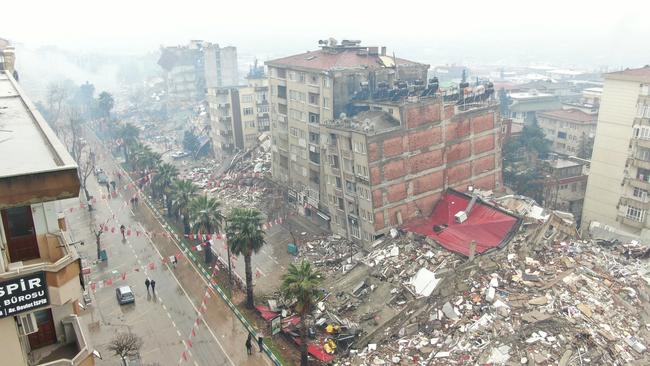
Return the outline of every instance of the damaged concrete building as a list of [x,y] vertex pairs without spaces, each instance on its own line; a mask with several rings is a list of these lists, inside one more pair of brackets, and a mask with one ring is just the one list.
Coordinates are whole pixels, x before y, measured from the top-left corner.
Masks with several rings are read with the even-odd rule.
[[491,83],[471,87],[467,84],[453,90],[439,90],[436,78],[426,82],[427,65],[386,56],[385,48],[361,47],[358,42],[347,41],[340,45],[325,44],[321,50],[269,62],[272,115],[272,178],[289,186],[288,199],[299,207],[300,212],[322,226],[346,238],[368,245],[402,223],[415,218],[428,216],[443,191],[449,187],[465,190],[470,184],[485,189],[499,188],[501,180],[500,124],[498,106]]

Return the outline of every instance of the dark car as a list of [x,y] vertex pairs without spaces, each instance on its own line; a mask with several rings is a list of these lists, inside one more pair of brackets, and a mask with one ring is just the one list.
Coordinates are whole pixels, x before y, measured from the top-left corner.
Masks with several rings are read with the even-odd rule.
[[126,304],[133,303],[135,302],[135,298],[130,286],[121,286],[116,289],[116,297],[119,304],[122,305]]

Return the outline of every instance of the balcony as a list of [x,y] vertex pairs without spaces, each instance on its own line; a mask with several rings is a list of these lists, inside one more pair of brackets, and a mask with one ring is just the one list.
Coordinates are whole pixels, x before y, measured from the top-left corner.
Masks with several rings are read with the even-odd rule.
[[632,165],[636,166],[636,167],[645,169],[650,170],[650,161],[646,161],[638,158],[631,158]]
[[629,194],[624,195],[626,196],[620,198],[619,203],[625,206],[631,206],[636,207],[641,209],[650,210],[650,198],[648,197],[643,198],[634,196]]
[[634,140],[636,143],[638,147],[640,147],[650,149],[650,140],[646,139],[636,138]]
[[626,181],[630,186],[648,191],[650,191],[650,182],[638,179],[630,178]]
[[61,320],[64,329],[63,336],[63,340],[55,344],[31,351],[28,355],[31,360],[30,365],[48,366],[93,365],[94,361],[91,348],[87,342],[80,320],[76,315],[69,315]]
[[219,117],[219,123],[230,125],[232,123],[232,119],[231,116],[223,116]]
[[645,223],[646,222],[640,222],[636,220],[626,217],[626,216],[619,213],[618,216],[618,220],[624,225],[638,229],[642,229],[644,227]]
[[9,263],[5,253],[5,263],[8,263],[4,272],[0,273],[0,281],[10,279],[28,273],[40,271],[51,272],[57,273],[73,262],[77,261],[79,257],[75,249],[71,246],[72,240],[66,232],[58,232],[57,234],[49,233],[37,236],[40,257],[35,259]]

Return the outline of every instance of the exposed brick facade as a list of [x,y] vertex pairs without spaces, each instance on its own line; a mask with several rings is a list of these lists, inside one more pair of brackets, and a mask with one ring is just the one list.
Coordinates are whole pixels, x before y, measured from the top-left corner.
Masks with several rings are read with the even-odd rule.
[[430,128],[422,131],[414,132],[408,136],[408,147],[411,152],[419,150],[427,147],[436,145],[441,143],[442,139],[442,134],[440,125]]
[[407,194],[407,189],[406,191],[407,186],[406,183],[399,183],[388,187],[388,202],[392,203],[400,201],[406,198]]
[[447,163],[449,163],[468,158],[471,154],[471,141],[467,140],[468,141],[463,141],[459,143],[451,145],[447,148]]
[[401,136],[394,138],[388,139],[383,142],[383,157],[390,157],[402,154],[403,150],[403,141]]
[[442,165],[442,150],[435,150],[428,152],[422,153],[408,158],[409,172],[413,174],[429,169]]
[[384,174],[384,181],[388,181],[403,177],[406,171],[405,168],[405,160],[396,160],[386,163],[384,166],[383,172]]

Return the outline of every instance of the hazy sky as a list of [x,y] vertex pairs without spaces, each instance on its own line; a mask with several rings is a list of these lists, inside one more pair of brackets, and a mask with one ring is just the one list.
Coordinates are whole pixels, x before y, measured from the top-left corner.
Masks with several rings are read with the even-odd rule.
[[181,44],[190,39],[205,39],[224,45],[237,45],[242,53],[264,56],[275,56],[317,48],[317,39],[332,37],[339,39],[362,39],[365,44],[385,45],[405,56],[416,54],[426,62],[479,62],[486,57],[491,61],[515,57],[532,58],[548,55],[551,61],[557,58],[576,63],[582,60],[591,65],[650,63],[650,0],[590,0],[552,0],[434,1],[333,0],[315,1],[281,0],[209,1],[187,0],[172,1],[128,0],[97,1],[89,0],[48,0],[44,1],[8,1],[1,8],[0,36],[30,46],[54,44],[67,49],[78,50],[139,53],[154,50],[160,45]]

